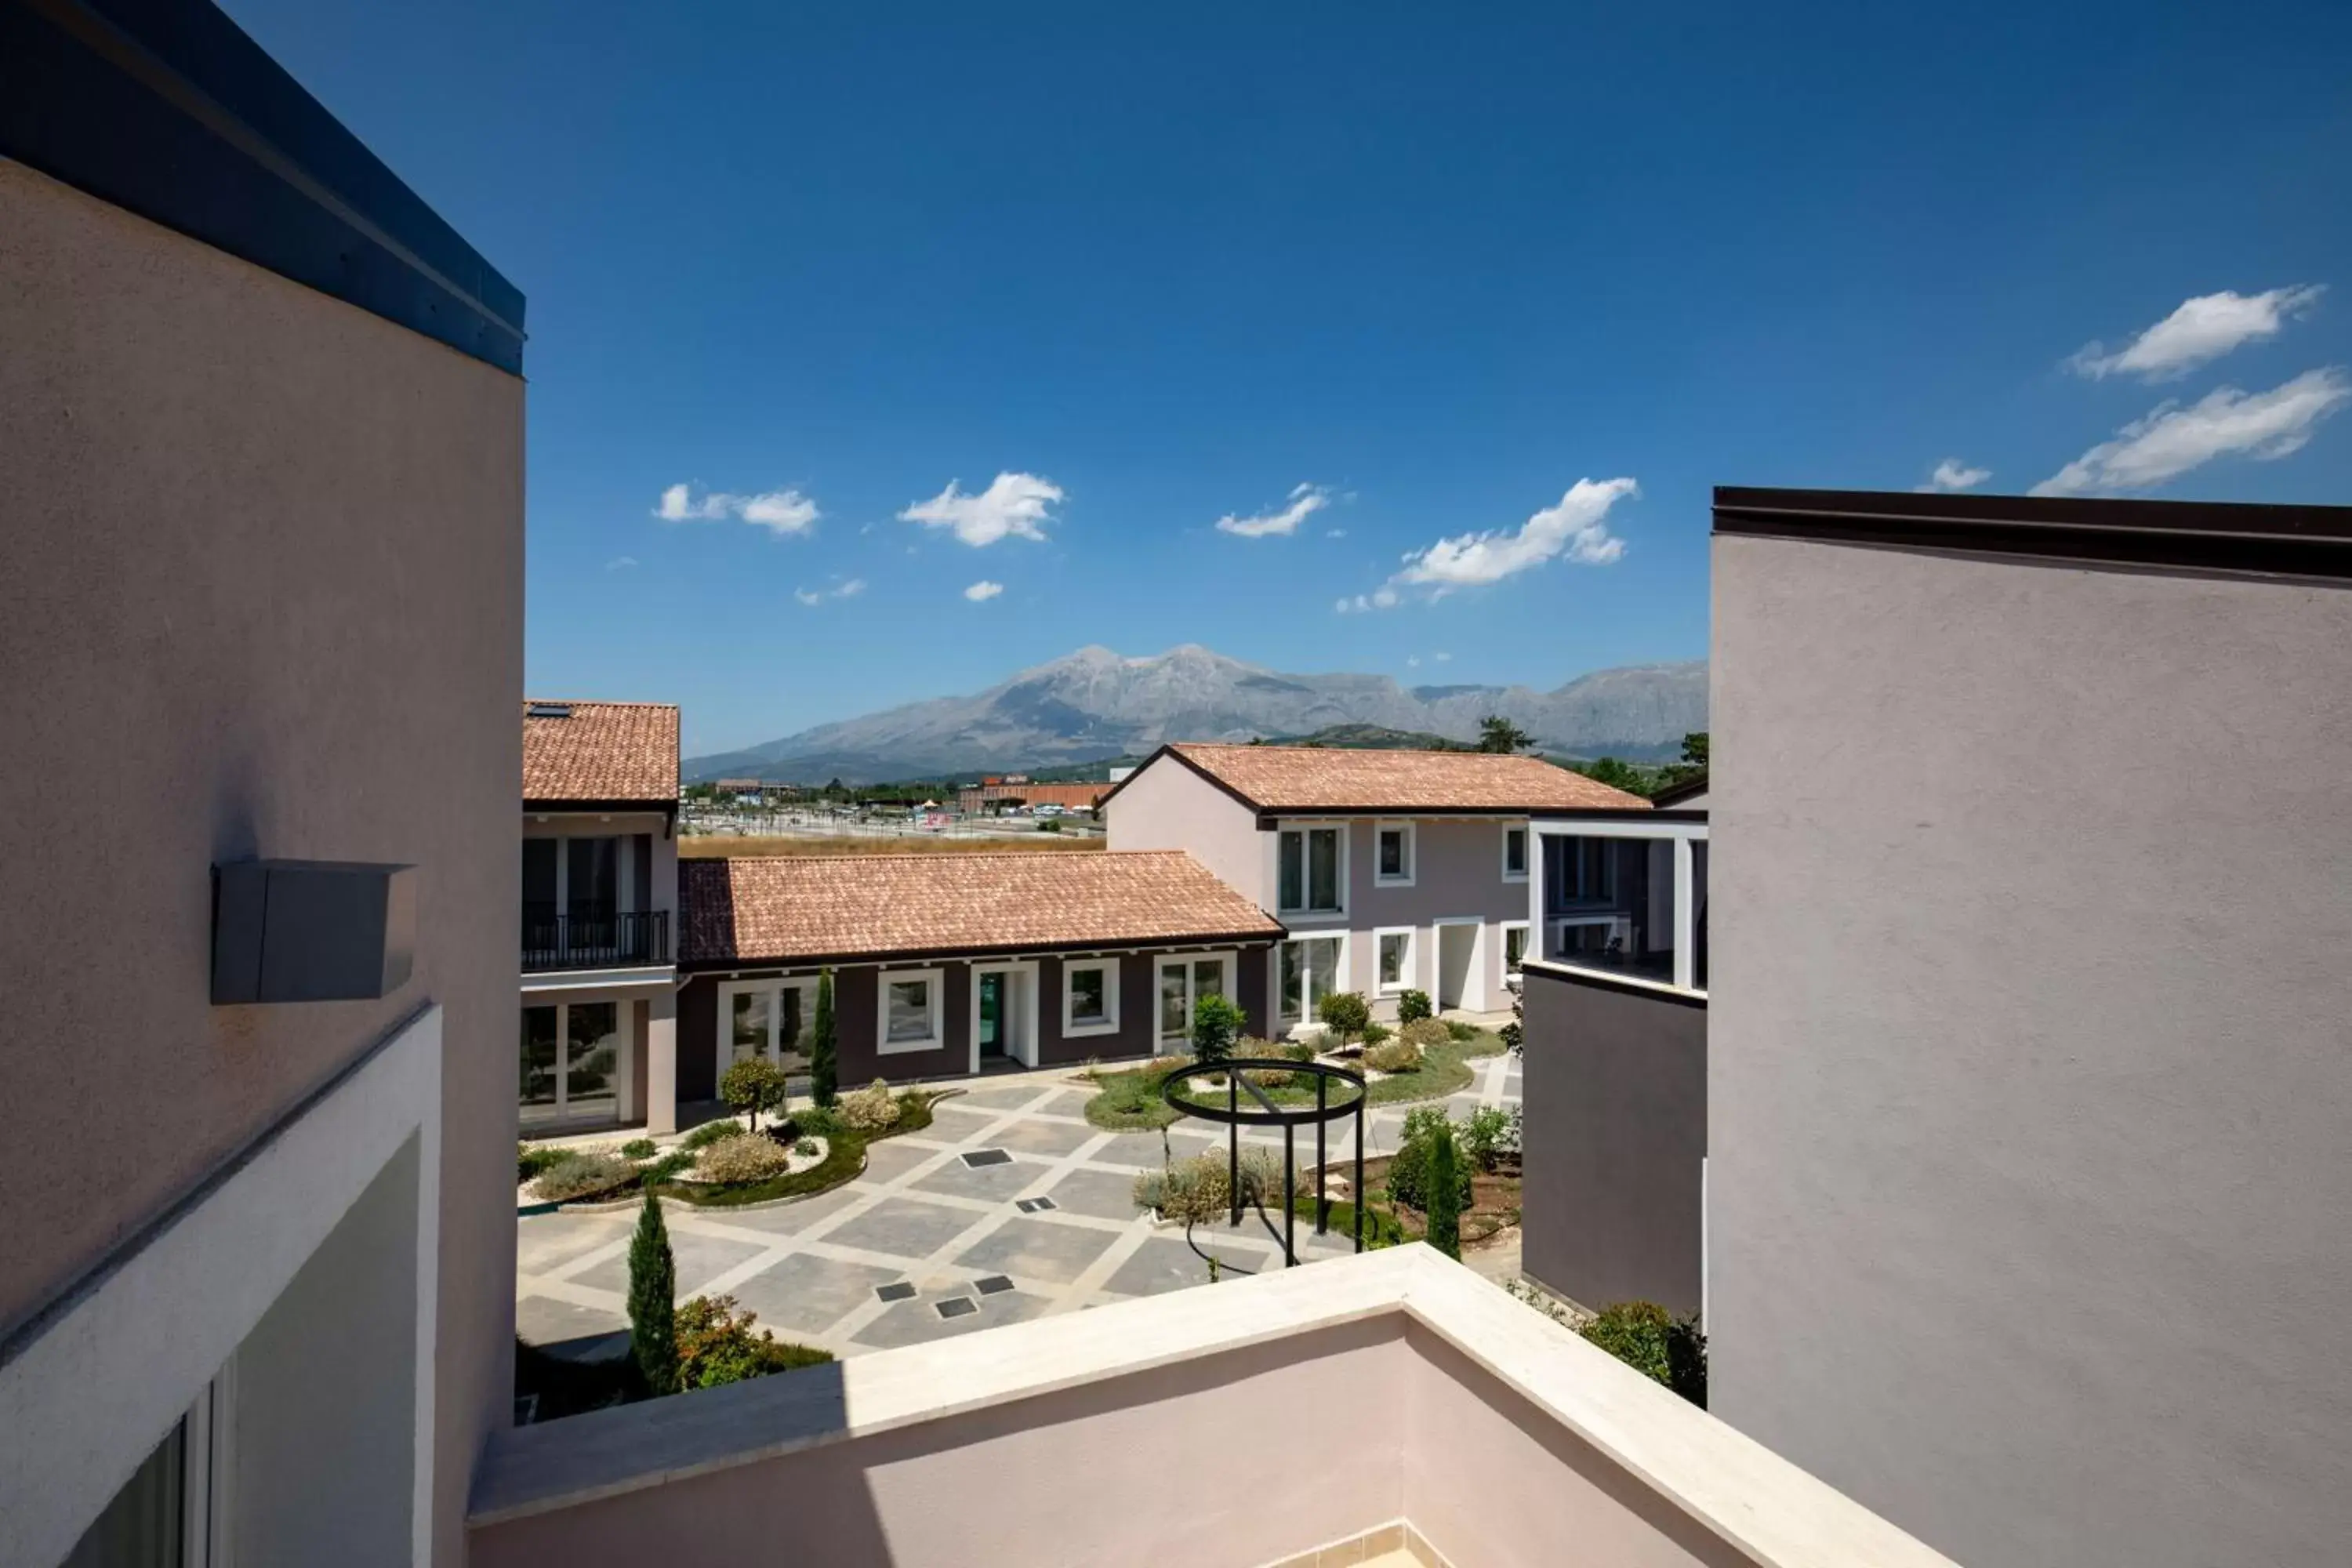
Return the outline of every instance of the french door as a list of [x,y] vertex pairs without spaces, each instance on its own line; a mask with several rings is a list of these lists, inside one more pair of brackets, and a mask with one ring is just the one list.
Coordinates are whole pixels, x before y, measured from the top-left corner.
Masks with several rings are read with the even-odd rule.
[[1230,995],[1230,955],[1163,960],[1159,965],[1159,1036],[1163,1042],[1181,1041],[1190,1037],[1194,1010],[1201,999],[1210,995]]
[[522,1009],[520,1050],[520,1120],[524,1130],[571,1123],[619,1121],[622,1050],[617,1001],[525,1005]]
[[1344,938],[1336,935],[1291,939],[1282,944],[1278,951],[1278,1019],[1284,1026],[1292,1026],[1315,1020],[1321,999],[1338,989]]
[[814,1022],[815,982],[812,980],[781,981],[730,984],[721,989],[729,1024],[730,1053],[720,1068],[747,1057],[763,1056],[789,1075],[808,1071],[810,1036]]

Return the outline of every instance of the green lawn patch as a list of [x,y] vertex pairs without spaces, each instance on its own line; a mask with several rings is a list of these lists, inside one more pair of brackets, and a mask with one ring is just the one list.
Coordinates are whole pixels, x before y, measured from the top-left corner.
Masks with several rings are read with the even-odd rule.
[[[1480,1030],[1469,1041],[1446,1041],[1427,1048],[1420,1069],[1390,1075],[1368,1087],[1368,1101],[1374,1106],[1444,1098],[1469,1088],[1477,1075],[1469,1061],[1499,1054],[1507,1047],[1493,1031]],[[1109,1131],[1157,1130],[1172,1124],[1179,1117],[1160,1097],[1159,1083],[1170,1069],[1163,1061],[1124,1070],[1097,1070],[1092,1075],[1098,1090],[1086,1104],[1085,1114],[1090,1124]],[[1298,1083],[1265,1091],[1276,1104],[1287,1107],[1314,1104],[1316,1088],[1304,1076]]]
[[933,1096],[910,1089],[897,1096],[901,1110],[899,1120],[888,1128],[872,1131],[860,1131],[835,1125],[822,1131],[828,1142],[826,1157],[814,1168],[761,1182],[717,1186],[707,1184],[658,1180],[650,1185],[663,1198],[674,1198],[699,1207],[723,1208],[815,1194],[852,1180],[864,1167],[864,1151],[868,1144],[900,1133],[919,1131],[931,1125]]

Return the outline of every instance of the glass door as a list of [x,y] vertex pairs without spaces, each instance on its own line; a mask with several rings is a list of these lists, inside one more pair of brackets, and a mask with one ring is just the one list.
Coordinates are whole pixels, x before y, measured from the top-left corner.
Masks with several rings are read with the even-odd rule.
[[1006,1055],[1005,973],[999,972],[983,972],[978,978],[979,1001],[977,1021],[979,1054],[982,1057],[1002,1057]]
[[619,1120],[619,1076],[622,1054],[618,1002],[527,1005],[520,1009],[519,1118],[523,1131],[585,1121]]
[[558,1057],[559,1047],[559,1009],[552,1005],[522,1007],[520,1059],[520,1121],[524,1131],[561,1120],[561,1089]]
[[1190,1037],[1194,1009],[1202,997],[1225,994],[1225,959],[1218,957],[1163,960],[1159,966],[1159,1006],[1160,1034],[1162,1041],[1181,1041]]
[[769,984],[731,986],[723,992],[728,1018],[728,1055],[720,1068],[751,1056],[764,1056],[788,1075],[805,1073],[809,1068],[809,1047],[814,1012],[814,981],[786,981]]
[[1296,938],[1280,947],[1278,984],[1280,1021],[1286,1026],[1314,1021],[1321,999],[1338,989],[1340,937]]

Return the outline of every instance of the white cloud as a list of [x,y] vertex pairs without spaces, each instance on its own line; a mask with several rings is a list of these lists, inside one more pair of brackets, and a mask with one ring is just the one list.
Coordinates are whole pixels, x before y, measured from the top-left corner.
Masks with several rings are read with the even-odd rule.
[[1304,482],[1290,490],[1285,508],[1244,518],[1229,513],[1216,521],[1215,529],[1244,538],[1290,535],[1304,520],[1330,504],[1328,488]]
[[625,555],[614,559],[606,563],[605,571],[634,570],[639,563],[635,558]]
[[804,532],[822,514],[814,502],[793,489],[751,495],[712,491],[696,500],[689,483],[677,483],[664,489],[654,515],[667,522],[723,520],[731,517],[769,529],[779,535]]
[[969,601],[976,603],[987,601],[1003,593],[1003,584],[982,579],[974,583],[963,590],[963,596]]
[[1958,458],[1948,458],[1937,463],[1927,482],[1914,488],[1919,493],[1964,491],[1983,483],[1991,477],[1990,469],[1966,465]]
[[2186,407],[2170,400],[2119,430],[2115,439],[2095,446],[2029,492],[2037,496],[2063,496],[2151,488],[2221,456],[2243,456],[2259,461],[2285,458],[2306,444],[2315,425],[2352,398],[2352,383],[2338,367],[2309,371],[2269,391],[2252,395],[2225,385]]
[[936,498],[911,505],[898,515],[903,521],[951,529],[957,538],[970,546],[986,546],[1010,535],[1041,542],[1046,537],[1040,525],[1058,521],[1048,510],[1065,499],[1065,491],[1046,479],[1028,473],[1001,472],[983,493],[964,494],[953,479]]
[[1336,608],[1340,613],[1360,613],[1393,607],[1401,602],[1401,596],[1392,586],[1384,585],[1370,595],[1358,594],[1351,598],[1343,595],[1337,602]]
[[2276,336],[2289,317],[2305,314],[2322,294],[2325,286],[2294,286],[2242,296],[2229,290],[2186,300],[2175,310],[2111,354],[2095,341],[2066,360],[2066,367],[2095,380],[2116,374],[2133,374],[2150,382],[2173,379],[2243,344]]
[[830,600],[851,598],[862,594],[867,585],[863,579],[853,578],[839,583],[831,588],[817,590],[796,588],[793,596],[803,605],[814,606]]
[[1449,652],[1438,651],[1432,656],[1436,662],[1442,663],[1450,661],[1453,656]]
[[1418,668],[1422,661],[1418,656],[1408,656],[1405,662],[1408,668]]
[[1343,539],[1347,537],[1347,531],[1343,528],[1334,528],[1326,531],[1326,537],[1335,539]]
[[1403,557],[1404,568],[1390,580],[1394,584],[1431,587],[1440,595],[1459,586],[1490,584],[1561,556],[1576,563],[1600,565],[1615,563],[1623,554],[1623,541],[1609,532],[1604,519],[1618,500],[1639,493],[1636,481],[1627,477],[1600,482],[1580,478],[1557,504],[1537,511],[1517,531],[1498,530],[1448,537]]

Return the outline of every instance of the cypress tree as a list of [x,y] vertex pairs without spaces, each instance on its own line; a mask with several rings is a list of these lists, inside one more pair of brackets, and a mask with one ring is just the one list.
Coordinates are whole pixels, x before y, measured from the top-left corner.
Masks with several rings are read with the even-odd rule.
[[810,1069],[814,1102],[820,1107],[832,1107],[837,1099],[836,1022],[835,1018],[833,980],[829,970],[821,970],[818,982],[812,1030]]
[[1445,1121],[1433,1131],[1428,1158],[1429,1198],[1427,1242],[1450,1258],[1460,1260],[1459,1221],[1461,1207],[1461,1176],[1452,1125]]
[[677,1357],[675,1323],[675,1265],[659,1200],[648,1190],[630,1247],[627,1307],[634,1359],[647,1389],[657,1395],[674,1392],[677,1385]]

